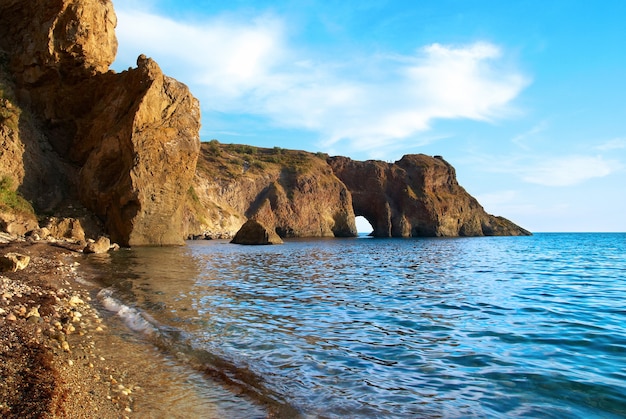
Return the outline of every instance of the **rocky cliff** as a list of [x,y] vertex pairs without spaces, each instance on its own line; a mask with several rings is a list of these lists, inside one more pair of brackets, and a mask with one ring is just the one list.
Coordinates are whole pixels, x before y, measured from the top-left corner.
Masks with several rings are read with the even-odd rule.
[[0,0],[0,138],[0,176],[12,178],[22,194],[40,211],[60,213],[81,205],[98,217],[113,240],[125,245],[183,244],[183,202],[194,175],[199,149],[199,103],[184,85],[164,75],[155,62],[143,56],[138,59],[138,67],[117,75],[109,69],[118,48],[115,33],[116,17],[110,0]]
[[355,215],[365,217],[373,227],[373,235],[378,237],[459,236],[524,235],[531,234],[506,219],[487,214],[477,200],[468,194],[457,182],[454,168],[439,156],[431,157],[424,155],[406,155],[400,160],[392,164],[379,161],[356,161],[343,157],[335,157],[328,159],[329,163],[337,177],[343,181],[351,192]]
[[373,225],[375,237],[518,235],[531,234],[506,219],[487,214],[477,201],[458,185],[454,168],[441,158],[422,155],[409,155],[392,164],[379,161],[358,162],[345,157],[329,157],[325,154],[281,149],[267,149],[241,145],[223,145],[214,141],[203,144],[194,184],[188,195],[187,213],[189,237],[231,237],[247,219],[255,219],[265,226],[274,230],[282,237],[350,237],[356,235],[354,216],[362,215]]
[[203,145],[193,186],[189,191],[187,208],[188,220],[188,235],[198,237],[232,237],[247,219],[253,219],[274,230],[282,237],[343,237],[356,235],[355,217],[352,207],[351,195],[346,187],[334,174],[326,161],[326,155],[320,155],[294,150],[260,148],[243,145],[225,145],[212,141]]

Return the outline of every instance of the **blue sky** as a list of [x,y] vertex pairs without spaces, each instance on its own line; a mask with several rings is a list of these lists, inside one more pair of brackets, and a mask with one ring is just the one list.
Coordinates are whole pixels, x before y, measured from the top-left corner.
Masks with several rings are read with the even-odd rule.
[[378,159],[392,162],[409,153],[441,155],[456,168],[458,181],[492,214],[502,215],[532,231],[626,231],[626,2],[622,0],[538,0],[498,1],[440,0],[408,1],[360,0],[227,1],[115,0],[119,49],[114,69],[120,71],[133,66],[141,52],[155,59],[165,73],[187,84],[202,104],[202,139],[269,147],[277,146],[347,156],[357,160]]

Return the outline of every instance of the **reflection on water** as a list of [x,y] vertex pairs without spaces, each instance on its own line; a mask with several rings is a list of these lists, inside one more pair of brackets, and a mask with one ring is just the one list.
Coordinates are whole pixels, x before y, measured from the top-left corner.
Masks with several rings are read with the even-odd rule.
[[[273,413],[290,410],[275,403],[263,403],[266,398],[252,398],[245,395],[250,385],[237,385],[237,368],[205,351],[194,349],[192,332],[202,327],[203,321],[192,307],[195,296],[194,284],[199,272],[198,264],[187,247],[155,247],[120,251],[103,255],[89,255],[81,269],[90,278],[94,278],[102,289],[98,294],[99,300],[105,310],[117,314],[117,319],[110,320],[113,327],[121,334],[125,334],[126,327],[138,333],[133,340],[137,343],[142,340],[160,349],[165,356],[159,359],[167,365],[169,374],[151,374],[146,380],[162,380],[161,386],[153,382],[151,387],[164,390],[138,400],[137,411],[147,417],[261,418]],[[134,354],[129,354],[128,362],[143,362]],[[106,349],[110,342],[99,345]]]
[[215,242],[197,242],[183,248],[151,248],[113,253],[109,263],[92,262],[107,273],[101,281],[111,297],[131,308],[157,330],[155,343],[168,353],[184,354],[178,358],[274,410],[279,417],[294,416],[293,407],[305,415],[329,417],[619,417],[626,416],[626,375],[622,367],[626,349],[626,312],[622,307],[626,294],[626,235],[545,235],[516,238],[436,239],[396,239],[294,240],[281,246],[247,247]]

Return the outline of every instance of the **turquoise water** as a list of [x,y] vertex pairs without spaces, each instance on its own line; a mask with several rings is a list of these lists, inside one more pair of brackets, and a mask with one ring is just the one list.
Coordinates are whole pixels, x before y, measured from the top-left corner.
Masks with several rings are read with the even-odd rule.
[[150,248],[121,251],[106,259],[91,257],[84,263],[97,272],[102,304],[126,319],[128,325],[164,351],[181,355],[177,358],[240,394],[244,394],[280,417],[511,417],[626,418],[626,234],[537,234],[531,237],[501,237],[438,239],[380,239],[368,238],[289,241],[282,246],[250,247],[232,245],[222,241],[192,242],[184,248]]

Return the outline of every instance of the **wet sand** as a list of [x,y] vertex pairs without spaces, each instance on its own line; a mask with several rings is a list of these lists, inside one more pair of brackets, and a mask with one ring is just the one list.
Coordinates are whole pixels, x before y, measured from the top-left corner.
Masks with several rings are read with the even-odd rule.
[[30,256],[31,262],[23,271],[1,273],[0,279],[0,417],[9,418],[153,418],[224,417],[224,406],[219,406],[198,392],[198,385],[203,379],[162,354],[156,349],[142,342],[131,333],[120,333],[123,327],[116,327],[114,318],[102,318],[96,301],[92,301],[94,290],[76,274],[76,267],[84,256],[69,244],[15,242],[0,245],[0,253],[15,252]]

